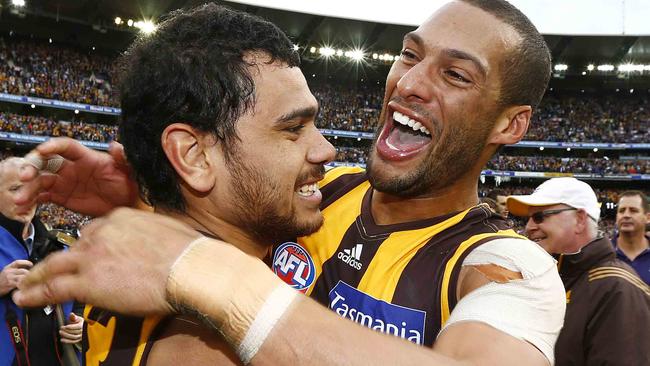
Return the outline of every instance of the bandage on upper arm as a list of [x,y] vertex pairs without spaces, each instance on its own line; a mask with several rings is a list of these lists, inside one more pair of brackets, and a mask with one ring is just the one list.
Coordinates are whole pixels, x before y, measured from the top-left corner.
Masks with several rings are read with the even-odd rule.
[[475,321],[487,324],[511,336],[529,342],[543,353],[552,365],[553,361],[553,347],[563,323],[565,304],[564,289],[556,269],[554,260],[540,247],[530,241],[519,239],[497,239],[482,245],[471,252],[463,262],[457,292],[459,300],[441,332],[453,324],[468,321]]

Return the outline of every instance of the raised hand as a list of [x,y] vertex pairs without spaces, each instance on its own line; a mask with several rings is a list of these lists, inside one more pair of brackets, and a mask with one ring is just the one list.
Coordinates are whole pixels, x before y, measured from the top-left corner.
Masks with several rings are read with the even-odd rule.
[[69,138],[53,138],[38,146],[31,154],[35,153],[43,157],[51,156],[57,154],[66,159],[56,173],[40,171],[31,165],[21,171],[20,178],[24,182],[30,187],[16,197],[16,204],[24,204],[36,199],[40,202],[52,202],[83,214],[94,216],[102,215],[119,206],[132,206],[136,203],[138,195],[138,189],[125,158],[122,144],[112,142],[108,153],[92,150]]

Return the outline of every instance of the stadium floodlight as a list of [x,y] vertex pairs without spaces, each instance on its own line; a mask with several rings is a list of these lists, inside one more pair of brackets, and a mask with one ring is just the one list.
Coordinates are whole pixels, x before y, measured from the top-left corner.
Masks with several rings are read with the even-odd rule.
[[293,50],[296,51],[298,51],[300,48],[300,46],[296,44],[293,45]]
[[395,55],[393,58],[394,62],[395,61],[399,60],[400,56],[399,55]]
[[598,65],[597,68],[598,71],[602,71],[606,72],[615,70],[614,69],[614,66],[609,64],[605,64],[601,65]]
[[581,73],[583,76],[587,74],[588,73],[584,71]]
[[132,19],[128,19],[127,24],[130,28],[132,26],[134,25],[134,21]]
[[359,49],[353,49],[355,50],[348,51],[348,57],[352,59],[353,60],[358,62],[363,60],[365,56],[363,50]]
[[377,58],[378,60],[379,55],[377,53],[373,53],[372,56],[372,58],[376,60]]
[[642,72],[646,70],[646,65],[638,64],[634,64],[629,63],[625,64],[622,64],[618,66],[618,71],[621,72]]
[[384,55],[380,55],[379,54],[378,59],[383,61],[384,59]]
[[339,56],[339,57],[344,55],[344,54],[343,50],[340,49],[336,51],[336,55]]
[[13,6],[18,7],[24,7],[26,4],[25,0],[12,0],[11,3]]
[[589,71],[593,71],[595,68],[596,67],[592,64],[590,64],[587,66],[587,70]]
[[311,47],[310,49],[310,53],[315,53],[316,51],[316,47]]
[[571,147],[567,147],[566,150],[568,152],[572,151],[571,150]]
[[540,146],[539,149],[541,151],[543,151],[545,149],[544,146]]
[[322,47],[319,49],[319,53],[323,56],[327,58],[333,56],[336,52],[333,48],[329,47]]
[[123,22],[123,20],[118,16],[119,17],[115,17],[114,22],[117,25],[121,25]]
[[35,104],[31,104],[31,108],[33,109],[36,108]]
[[152,21],[148,20],[143,20],[145,21],[139,21],[134,23],[134,26],[140,29],[140,31],[146,34],[151,34],[156,31],[156,26]]
[[554,66],[554,70],[557,71],[566,71],[568,69],[568,65],[564,64],[557,64]]
[[77,109],[75,109],[74,112],[75,114],[79,114],[79,110]]
[[598,152],[598,148],[593,148],[593,152]]

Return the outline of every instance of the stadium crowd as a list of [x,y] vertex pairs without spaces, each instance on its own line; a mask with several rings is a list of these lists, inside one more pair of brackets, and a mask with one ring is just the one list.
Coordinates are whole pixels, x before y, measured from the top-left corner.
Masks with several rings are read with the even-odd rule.
[[[12,94],[34,96],[97,105],[118,106],[118,99],[111,86],[112,58],[82,51],[71,47],[34,40],[11,37],[7,38],[0,37],[0,91]],[[591,95],[545,96],[533,119],[525,140],[540,141],[641,143],[650,142],[650,111],[646,108],[648,101],[646,96],[624,95],[613,98]],[[383,88],[372,85],[361,85],[356,88],[343,88],[330,85],[312,85],[311,88],[320,105],[317,121],[318,128],[373,133],[378,125],[383,96]],[[604,175],[650,174],[650,159],[633,159],[577,158],[541,156],[510,156],[499,154],[488,163],[487,169],[498,170],[593,174]],[[64,136],[86,141],[109,142],[116,139],[117,126],[77,121],[62,121],[40,116],[0,112],[0,131],[41,136]],[[88,218],[54,205],[45,205],[40,208],[40,217],[52,227],[73,231]],[[367,160],[367,149],[347,146],[337,146],[336,162],[365,164]],[[617,201],[617,190],[597,191],[601,200]],[[508,188],[510,194],[531,193],[527,187]],[[612,229],[612,223],[604,220],[606,230]],[[12,153],[2,151],[2,159],[7,157]]]
[[[0,38],[0,91],[7,93],[43,97],[90,104],[117,106],[118,101],[111,87],[112,58],[84,53],[70,47],[29,40]],[[541,141],[600,142],[623,143],[642,143],[650,141],[650,110],[646,107],[649,101],[647,96],[626,95],[622,93],[615,98],[587,94],[562,96],[546,95],[534,116],[525,140]],[[312,85],[312,89],[320,104],[318,123],[320,128],[355,131],[372,132],[377,128],[383,95],[382,88],[372,85],[362,85],[352,89],[321,85]]]
[[541,141],[599,142],[628,143],[647,143],[650,139],[650,111],[647,107],[649,101],[647,97],[621,96],[614,98],[606,96],[564,96],[560,98],[547,95],[542,102],[531,123],[531,127],[527,133],[526,140]]
[[593,174],[602,176],[607,175],[650,174],[650,159],[632,159],[630,160],[602,158],[580,158],[537,156],[510,156],[501,154],[496,156],[488,163],[487,168],[493,170],[546,172],[571,173],[578,173]]
[[87,104],[113,106],[119,104],[111,88],[111,74],[112,62],[110,58],[94,54],[84,53],[70,47],[44,43],[40,41],[8,39],[0,37],[0,91],[11,94],[32,96],[69,101]]
[[[650,174],[650,159],[645,158],[627,159],[593,158],[577,158],[542,156],[512,156],[499,154],[489,162],[486,168],[491,170],[512,171],[548,172],[561,173],[576,173],[591,174],[603,176],[608,175]],[[366,149],[354,147],[337,146],[336,162],[365,164],[367,160],[367,153]]]
[[109,142],[115,139],[117,132],[117,126],[91,123],[62,121],[57,121],[41,116],[31,116],[0,112],[0,131],[11,132],[30,135],[61,137],[69,137],[81,140],[100,142]]

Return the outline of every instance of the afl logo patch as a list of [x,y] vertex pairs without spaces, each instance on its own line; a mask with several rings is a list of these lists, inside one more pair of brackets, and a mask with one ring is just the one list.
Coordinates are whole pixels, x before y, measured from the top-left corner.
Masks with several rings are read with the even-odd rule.
[[306,293],[307,289],[312,285],[315,275],[315,268],[314,263],[308,252],[296,243],[288,242],[281,245],[276,249],[272,264],[272,269],[274,273],[286,283],[301,292]]

